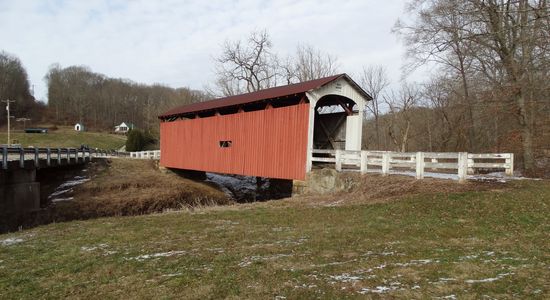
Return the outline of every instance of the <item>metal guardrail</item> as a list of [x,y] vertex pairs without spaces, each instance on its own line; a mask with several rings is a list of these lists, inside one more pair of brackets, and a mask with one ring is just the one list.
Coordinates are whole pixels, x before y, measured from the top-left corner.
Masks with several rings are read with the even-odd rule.
[[67,164],[78,163],[81,158],[83,162],[90,161],[94,157],[121,157],[128,156],[128,154],[124,152],[100,150],[96,149],[74,148],[34,148],[30,147],[26,148],[16,147],[7,147],[5,146],[0,148],[1,164],[2,169],[7,170],[9,162],[14,161],[19,161],[18,166],[24,169],[26,161],[34,161],[35,166],[39,166],[40,161],[45,162],[46,166],[52,166],[53,161],[57,163],[57,165],[61,165],[62,160],[66,159]]
[[[377,171],[385,175],[389,174],[391,169],[401,168],[402,169],[415,170],[417,179],[423,179],[425,170],[429,169],[433,172],[437,173],[443,170],[457,170],[459,181],[464,181],[469,174],[473,174],[476,169],[504,169],[507,176],[513,176],[514,164],[514,157],[513,153],[492,153],[476,154],[464,152],[401,152],[379,151],[355,151],[314,149],[313,152],[312,162],[317,162],[334,163],[337,171],[342,171],[345,166],[359,167],[360,171],[364,174],[368,171]],[[377,167],[372,170],[372,166]]]

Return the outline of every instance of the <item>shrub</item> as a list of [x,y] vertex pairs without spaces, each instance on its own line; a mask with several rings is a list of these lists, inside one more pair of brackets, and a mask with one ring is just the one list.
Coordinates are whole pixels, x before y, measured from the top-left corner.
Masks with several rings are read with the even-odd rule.
[[154,138],[152,137],[150,133],[141,131],[142,130],[134,129],[128,133],[128,135],[126,143],[126,151],[131,152],[139,151],[143,151],[147,145],[154,142]]

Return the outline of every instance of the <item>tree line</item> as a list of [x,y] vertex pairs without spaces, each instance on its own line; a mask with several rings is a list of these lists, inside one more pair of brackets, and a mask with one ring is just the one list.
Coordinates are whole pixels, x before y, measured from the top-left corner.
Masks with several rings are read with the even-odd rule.
[[[14,118],[11,123],[21,118],[30,119],[39,119],[45,107],[41,102],[36,101],[31,91],[27,73],[20,60],[15,56],[0,50],[0,101],[15,101],[10,104],[10,113]],[[5,103],[0,102],[2,107],[0,115],[0,126],[7,124],[7,115],[5,109]]]
[[[512,152],[517,154],[517,163],[529,173],[550,169],[550,61],[550,15],[547,0],[410,0],[407,4],[408,22],[398,20],[392,31],[401,38],[407,49],[407,63],[404,67],[404,77],[425,65],[431,66],[430,77],[422,83],[403,79],[398,82],[390,82],[384,65],[364,66],[360,74],[351,74],[374,99],[368,103],[364,133],[366,149],[405,151],[425,151]],[[282,56],[275,51],[268,31],[254,31],[245,40],[225,41],[214,61],[216,79],[203,91],[195,91],[185,88],[174,89],[160,85],[145,85],[122,79],[115,79],[93,72],[86,66],[51,67],[45,78],[48,85],[48,107],[44,118],[57,124],[72,124],[79,121],[92,128],[109,129],[123,121],[134,123],[137,127],[155,133],[158,129],[157,115],[175,106],[204,100],[217,96],[227,96],[255,91],[279,85],[305,81],[341,73],[338,58],[308,45],[299,45],[290,55]],[[37,112],[41,109],[30,93],[26,72],[17,58],[2,52],[0,56],[0,97],[16,99],[21,114]],[[0,113],[0,125],[6,118]]]
[[[50,123],[54,125],[73,125],[78,121],[93,130],[104,130],[109,131],[122,122],[132,123],[137,127],[158,137],[158,115],[175,106],[201,101],[209,97],[206,93],[185,88],[176,89],[158,84],[148,85],[136,83],[130,80],[113,78],[91,71],[87,66],[71,66],[63,68],[57,64],[52,66],[45,76],[48,90],[48,101],[47,105],[35,99],[31,92],[27,74],[20,60],[15,56],[2,51],[0,55],[0,100],[10,100],[14,101],[10,106],[13,127],[17,127],[15,120],[23,118],[27,120],[25,125]],[[2,113],[0,113],[0,126],[5,125],[7,116],[2,102]]]
[[122,122],[132,123],[138,128],[156,134],[158,133],[158,115],[175,106],[188,104],[206,99],[205,93],[184,88],[175,89],[158,84],[150,85],[140,84],[129,80],[110,78],[102,74],[93,72],[86,66],[72,66],[63,68],[58,65],[53,65],[45,77],[48,88],[48,119],[58,124],[73,124],[77,122],[81,122],[90,128],[109,130]]
[[398,21],[393,29],[403,40],[407,48],[408,62],[407,68],[411,70],[426,63],[434,64],[438,69],[429,81],[412,88],[405,87],[389,102],[398,104],[390,107],[388,118],[390,129],[396,123],[396,130],[391,131],[392,138],[398,137],[407,149],[408,139],[412,138],[410,110],[419,107],[427,107],[431,111],[417,127],[419,144],[441,151],[451,150],[484,151],[510,151],[520,154],[518,158],[528,172],[532,173],[542,166],[536,162],[543,162],[550,146],[550,85],[547,80],[550,76],[550,10],[547,0],[413,0],[408,3],[408,13],[413,21],[407,22]]

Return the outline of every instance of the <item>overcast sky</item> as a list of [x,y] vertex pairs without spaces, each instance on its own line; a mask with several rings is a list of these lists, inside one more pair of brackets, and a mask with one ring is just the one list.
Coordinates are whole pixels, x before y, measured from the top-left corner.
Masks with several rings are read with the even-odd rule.
[[339,0],[335,1],[309,0],[254,1],[178,0],[109,1],[75,0],[0,0],[0,49],[15,55],[20,58],[28,73],[37,98],[47,100],[47,88],[43,78],[51,65],[58,62],[63,68],[72,65],[87,65],[94,71],[113,77],[130,79],[137,82],[150,84],[159,83],[173,87],[188,87],[200,90],[214,78],[212,57],[218,55],[224,40],[244,39],[254,30],[267,29],[273,41],[274,51],[282,55],[293,52],[298,44],[308,44],[338,57],[341,71],[353,76],[359,73],[364,65],[379,64],[386,66],[393,81],[399,81],[404,49],[396,37],[390,31],[397,18],[404,13],[404,0]]

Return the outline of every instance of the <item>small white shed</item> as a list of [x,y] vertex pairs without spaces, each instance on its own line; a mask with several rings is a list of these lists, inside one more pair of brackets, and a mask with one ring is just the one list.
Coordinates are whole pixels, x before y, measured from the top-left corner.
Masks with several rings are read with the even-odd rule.
[[82,123],[78,123],[74,125],[74,130],[77,131],[85,131],[85,127]]

